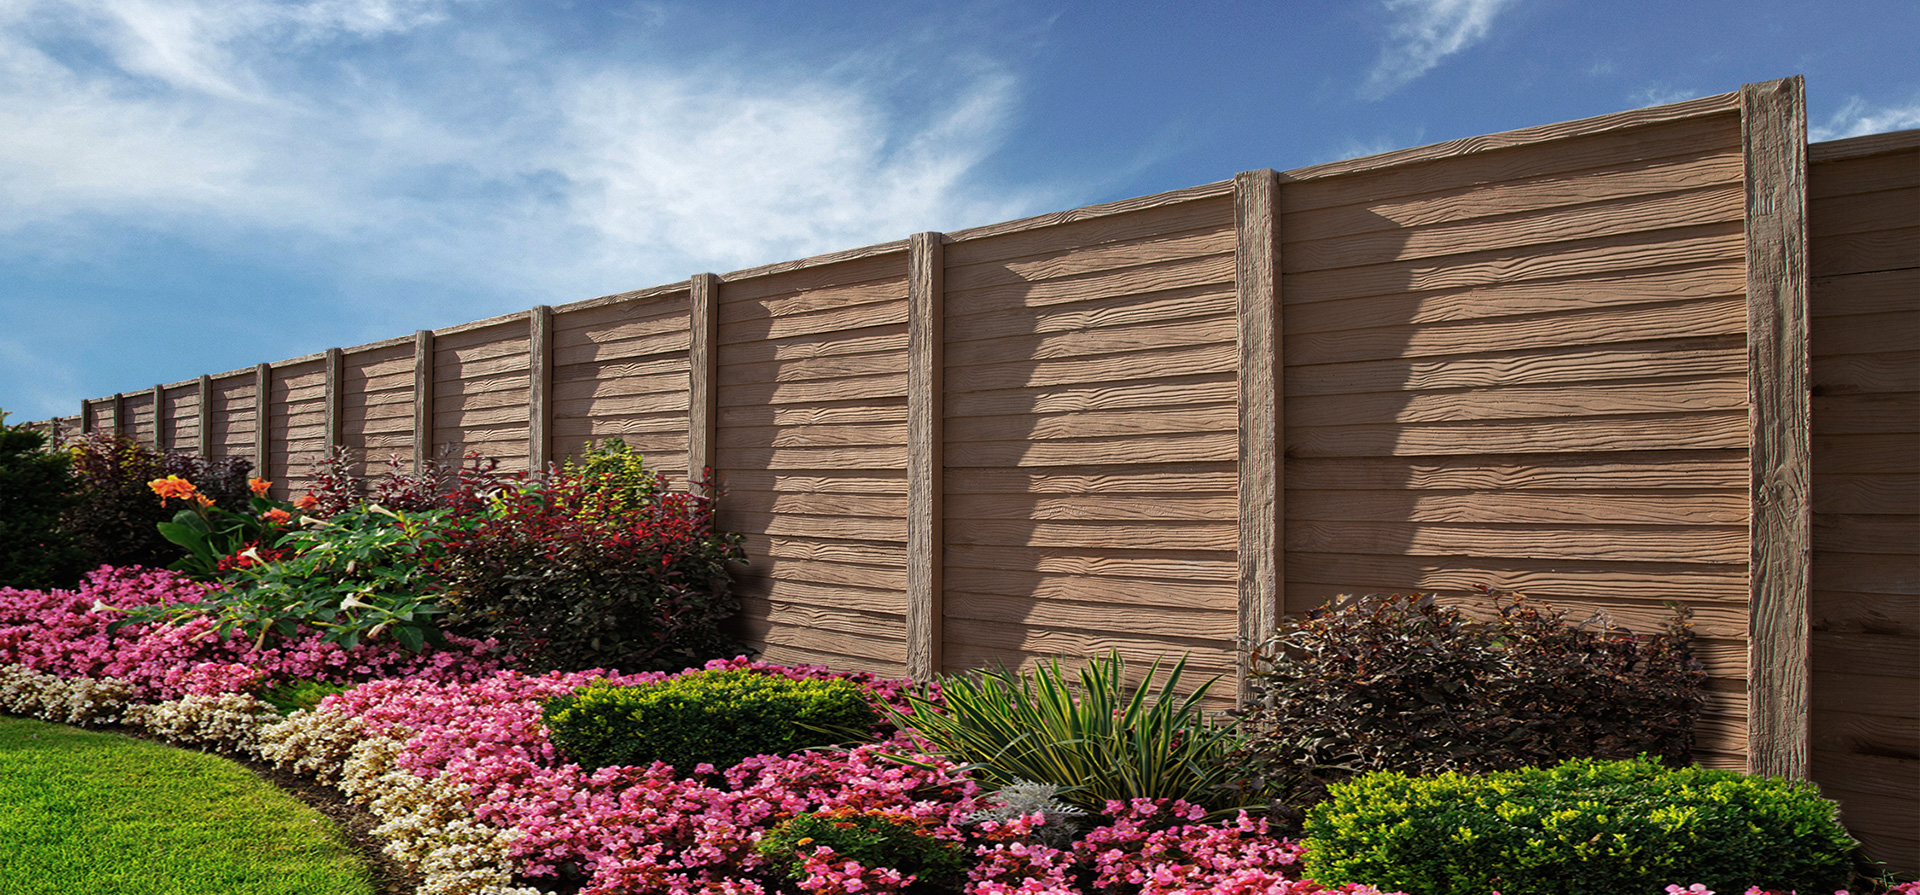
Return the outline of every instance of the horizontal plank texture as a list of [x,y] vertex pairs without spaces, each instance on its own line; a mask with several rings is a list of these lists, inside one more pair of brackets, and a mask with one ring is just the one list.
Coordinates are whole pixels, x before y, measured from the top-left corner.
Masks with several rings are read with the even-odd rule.
[[1231,571],[1203,585],[1178,569],[1233,568],[1237,551],[1236,459],[1239,448],[1236,403],[1235,205],[1232,195],[1204,195],[1085,220],[1070,220],[1020,231],[958,238],[945,247],[945,558],[944,647],[949,670],[1002,663],[1017,668],[1055,655],[1080,655],[1112,648],[1143,662],[1165,652],[1189,652],[1202,673],[1232,675],[1239,600]]
[[742,635],[770,661],[819,663],[904,676],[907,670],[906,503],[907,493],[908,252],[890,251],[815,267],[773,270],[765,275],[719,281],[714,297],[714,464],[725,492],[720,507],[720,525],[748,536],[750,566],[735,579],[742,602]]
[[326,365],[324,356],[271,366],[267,418],[268,440],[266,473],[270,474],[276,496],[299,496],[314,484],[314,465],[324,460],[328,453],[325,437],[326,409]]
[[551,400],[553,454],[556,459],[580,455],[592,443],[618,438],[640,451],[652,467],[668,473],[677,484],[687,481],[689,297],[683,288],[615,303],[556,309],[553,321]]
[[[1581,612],[1601,608],[1636,629],[1658,627],[1666,598],[1693,608],[1709,648],[1728,657],[1711,668],[1721,686],[1744,689],[1747,415],[1742,146],[1738,110],[1715,107],[1698,114],[1401,166],[1345,171],[1282,182],[1279,199],[1284,388],[1286,612],[1299,615],[1342,593],[1423,591],[1466,600],[1475,585],[1522,591]],[[1702,753],[1729,761],[1743,754],[1744,703],[1722,702],[1703,726]]]
[[1843,817],[1872,857],[1909,872],[1920,869],[1920,681],[1920,454],[1920,242],[1920,131],[1908,131],[1901,140],[1880,140],[1875,151],[1823,160],[1816,145],[1809,171],[1812,377],[1813,585],[1811,596],[1812,774],[1826,795],[1841,802]]

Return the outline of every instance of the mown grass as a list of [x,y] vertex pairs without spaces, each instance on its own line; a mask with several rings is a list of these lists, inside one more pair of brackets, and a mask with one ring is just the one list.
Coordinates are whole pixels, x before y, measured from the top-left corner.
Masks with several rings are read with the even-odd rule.
[[332,822],[233,763],[214,756],[116,735],[15,718],[0,718],[0,895],[71,893],[108,895],[370,895],[374,890],[370,874]]

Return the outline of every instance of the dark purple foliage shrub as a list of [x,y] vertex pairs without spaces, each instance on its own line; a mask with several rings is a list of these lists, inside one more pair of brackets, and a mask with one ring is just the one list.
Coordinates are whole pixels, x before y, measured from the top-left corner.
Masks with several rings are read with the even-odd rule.
[[375,479],[355,472],[364,465],[352,448],[335,447],[312,465],[313,482],[300,502],[301,507],[315,517],[326,519],[368,503],[405,513],[421,512],[447,505],[456,484],[465,477],[499,478],[493,471],[498,462],[469,451],[464,466],[457,467],[442,457],[429,458],[418,473],[408,469],[409,463],[395,454],[384,461],[386,471]]
[[1290,625],[1252,654],[1252,701],[1240,713],[1250,740],[1236,758],[1277,801],[1276,812],[1287,818],[1323,797],[1327,785],[1378,769],[1424,774],[1448,771],[1478,772],[1551,765],[1570,758],[1631,758],[1644,752],[1674,767],[1688,762],[1706,674],[1691,654],[1692,632],[1679,612],[1663,633],[1639,636],[1600,617],[1570,625],[1564,612],[1515,594],[1497,597],[1491,619],[1476,620],[1430,596],[1372,595],[1347,600]]
[[68,447],[75,475],[78,502],[64,517],[64,526],[87,555],[86,569],[102,565],[164,567],[181,557],[183,551],[160,535],[157,525],[171,520],[183,504],[179,501],[162,501],[147,483],[173,474],[192,483],[200,493],[213,498],[216,506],[235,513],[247,512],[252,495],[247,482],[253,465],[247,460],[235,457],[209,459],[174,451],[161,453],[127,437],[98,432],[80,437]]

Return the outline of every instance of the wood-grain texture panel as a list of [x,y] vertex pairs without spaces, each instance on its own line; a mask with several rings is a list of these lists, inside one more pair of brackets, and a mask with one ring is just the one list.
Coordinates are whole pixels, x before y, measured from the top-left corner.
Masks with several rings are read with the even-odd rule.
[[[1657,627],[1665,598],[1691,605],[1704,632],[1717,639],[1716,686],[1744,687],[1748,422],[1743,170],[1738,117],[1716,112],[1708,116],[1281,185],[1285,407],[1285,609],[1298,613],[1340,593],[1418,590],[1460,599],[1480,584],[1579,606],[1612,605],[1633,623]],[[1716,709],[1705,751],[1737,764],[1745,724],[1743,701]]]
[[313,484],[313,465],[325,458],[326,372],[324,359],[317,359],[276,366],[272,370],[268,417],[269,446],[268,461],[276,492],[298,497]]
[[1920,871],[1920,801],[1920,703],[1913,697],[1920,653],[1920,464],[1920,281],[1920,151],[1910,149],[1812,164],[1808,179],[1811,286],[1809,299],[1812,400],[1812,591],[1810,603],[1813,777],[1842,807],[1842,817],[1870,855],[1908,872]]
[[646,298],[555,312],[553,324],[553,368],[549,387],[550,443],[555,458],[564,459],[584,454],[590,444],[616,438],[642,453],[650,467],[667,474],[673,487],[685,487],[689,479],[687,434],[690,423],[690,296],[684,291],[672,291]]
[[166,429],[164,433],[166,444],[176,449],[198,454],[197,445],[200,433],[200,395],[197,387],[170,388],[164,393]]
[[[1195,647],[1208,657],[1200,661],[1222,673],[1237,627],[1236,551],[1237,339],[1231,202],[1211,198],[1191,205],[1163,207],[947,246],[945,413],[945,665],[952,670],[1001,660],[1019,667],[1050,655],[1081,656],[1118,647],[1132,659]],[[1103,235],[1091,252],[1073,249],[1074,233]],[[1140,630],[1172,639],[1149,651]]]
[[746,534],[751,565],[738,581],[747,599],[742,620],[748,643],[762,650],[799,647],[837,667],[903,667],[906,655],[905,517],[906,421],[905,257],[886,255],[721,284],[717,296],[714,461],[728,490],[721,503],[721,525]]

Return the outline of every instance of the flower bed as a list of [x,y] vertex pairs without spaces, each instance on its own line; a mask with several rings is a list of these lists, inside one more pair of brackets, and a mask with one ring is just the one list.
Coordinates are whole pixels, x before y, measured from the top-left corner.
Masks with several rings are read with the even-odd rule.
[[140,605],[165,606],[198,603],[215,589],[170,571],[103,566],[90,574],[78,589],[41,591],[0,588],[0,661],[65,678],[112,678],[127,682],[139,702],[175,699],[190,693],[250,692],[296,679],[348,683],[387,678],[472,681],[503,667],[490,642],[448,636],[448,648],[417,654],[390,640],[349,649],[325,639],[321,632],[301,625],[295,634],[262,642],[240,636],[218,637],[213,619],[192,616],[173,624],[113,626],[121,618],[112,608]]
[[[349,652],[306,633],[269,645],[218,636],[203,622],[110,629],[114,601],[176,602],[197,600],[202,586],[160,571],[102,569],[76,592],[0,590],[0,710],[79,723],[120,721],[180,742],[245,753],[332,784],[379,816],[388,852],[422,870],[428,895],[531,895],[557,889],[589,895],[800,892],[812,894],[933,891],[930,880],[817,843],[788,862],[755,849],[782,823],[804,814],[904,826],[965,850],[965,871],[952,885],[965,893],[1248,893],[1373,895],[1377,890],[1360,884],[1329,888],[1299,877],[1304,845],[1273,835],[1259,817],[1206,818],[1200,808],[1175,800],[1114,801],[1086,828],[1062,839],[1041,812],[981,821],[994,802],[961,768],[931,755],[907,733],[849,748],[751,757],[728,769],[701,766],[681,775],[670,766],[582,768],[555,750],[541,721],[541,702],[600,679],[623,686],[665,680],[667,673],[557,672],[536,675],[505,668],[483,643],[459,640],[451,651],[425,654],[367,644]],[[360,683],[308,710],[281,715],[255,697],[262,687],[301,678]],[[846,677],[896,709],[906,706],[907,682],[731,659],[706,666],[799,678]],[[1907,884],[1899,895],[1920,895],[1920,885]]]

